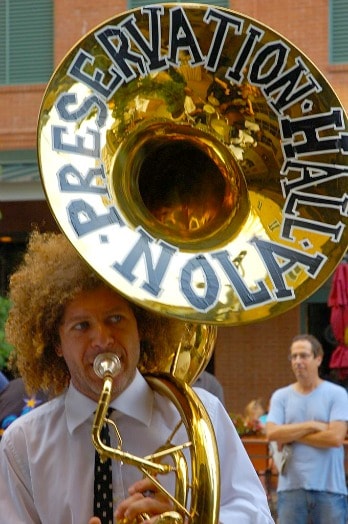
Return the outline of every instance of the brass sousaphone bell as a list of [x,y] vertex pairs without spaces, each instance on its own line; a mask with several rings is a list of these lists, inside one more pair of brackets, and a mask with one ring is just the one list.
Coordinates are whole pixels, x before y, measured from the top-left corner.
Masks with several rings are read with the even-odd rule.
[[[348,243],[347,222],[347,172],[348,148],[347,117],[335,93],[312,62],[282,36],[243,14],[214,6],[191,4],[156,4],[122,13],[96,27],[78,42],[60,64],[49,83],[41,107],[38,131],[39,164],[46,196],[58,224],[80,254],[105,281],[139,306],[184,320],[189,331],[197,323],[197,334],[188,337],[204,354],[184,377],[177,376],[174,365],[163,379],[151,377],[151,384],[172,396],[172,379],[181,391],[177,396],[200,405],[189,386],[211,354],[216,326],[239,325],[266,319],[284,312],[305,300],[328,279],[344,255]],[[199,506],[203,498],[191,493],[191,506],[186,513],[193,524],[218,523],[218,470],[213,437],[211,450],[216,460],[214,467],[206,468],[202,454],[192,467],[196,492],[217,492],[207,507]],[[200,427],[195,417],[206,419],[203,406],[187,425]],[[206,332],[211,343],[209,350],[204,342]],[[185,403],[185,419],[189,410]]]

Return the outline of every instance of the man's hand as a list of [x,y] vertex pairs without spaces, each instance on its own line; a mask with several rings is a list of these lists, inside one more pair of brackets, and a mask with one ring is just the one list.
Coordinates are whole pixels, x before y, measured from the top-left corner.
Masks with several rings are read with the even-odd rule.
[[[115,512],[116,523],[125,519],[130,522],[137,517],[146,514],[150,517],[149,519],[144,521],[149,524],[155,524],[159,515],[173,510],[173,504],[171,500],[157,489],[157,487],[148,479],[142,479],[131,486],[128,491],[130,496],[119,504]],[[100,524],[97,522],[89,522],[89,524]]]

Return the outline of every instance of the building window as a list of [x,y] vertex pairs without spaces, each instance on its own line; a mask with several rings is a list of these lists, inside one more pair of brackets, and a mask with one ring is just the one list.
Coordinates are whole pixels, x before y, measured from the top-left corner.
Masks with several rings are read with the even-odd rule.
[[53,0],[38,0],[34,2],[19,0],[0,0],[0,85],[30,84],[47,83],[53,69],[53,44],[54,40],[53,29]]
[[[160,3],[164,3],[160,0],[151,2],[144,0],[129,0],[128,3],[129,8],[131,9],[151,4]],[[193,1],[189,3],[193,3],[202,4],[207,4],[211,5],[212,4],[215,6],[224,7],[228,8],[229,6],[229,1],[227,0],[215,0],[214,2],[207,0],[201,0],[203,1],[195,2]],[[186,3],[184,2],[179,1],[175,2],[174,0],[174,3]]]
[[348,48],[347,44],[348,22],[348,4],[347,0],[330,0],[329,5],[329,48],[330,64],[348,64]]

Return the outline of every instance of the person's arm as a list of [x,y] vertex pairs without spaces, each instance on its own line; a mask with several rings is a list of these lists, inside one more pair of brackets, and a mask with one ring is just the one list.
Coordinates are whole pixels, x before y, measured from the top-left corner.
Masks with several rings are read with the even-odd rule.
[[308,434],[297,441],[312,446],[321,448],[332,447],[338,447],[342,445],[346,435],[347,429],[347,423],[344,421],[333,421],[328,424],[326,429],[315,433]]
[[285,444],[297,441],[309,435],[327,430],[328,424],[319,421],[312,420],[303,422],[288,424],[276,424],[272,422],[266,422],[266,436],[269,441],[276,441],[280,444]]
[[6,522],[13,524],[38,524],[40,521],[28,484],[25,480],[22,470],[15,463],[7,462],[6,451],[3,447],[4,437],[0,446],[0,504],[2,517],[0,517],[1,522],[3,517]]

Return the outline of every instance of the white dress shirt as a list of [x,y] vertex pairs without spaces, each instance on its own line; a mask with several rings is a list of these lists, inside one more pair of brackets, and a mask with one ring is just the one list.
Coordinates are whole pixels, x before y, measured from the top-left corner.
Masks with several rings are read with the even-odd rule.
[[[16,420],[5,432],[0,445],[0,524],[87,524],[93,513],[94,448],[91,439],[91,430],[96,403],[83,395],[71,385],[65,393]],[[197,388],[198,393],[210,416],[217,438],[221,469],[221,489],[220,522],[224,524],[273,524],[264,490],[227,413],[217,398],[205,390]],[[177,410],[170,401],[152,390],[138,372],[133,382],[111,405],[115,410],[113,416],[121,433],[123,450],[141,457],[150,454],[163,444],[174,428],[179,418]],[[128,487],[142,476],[137,468],[114,459],[113,473],[114,508],[127,494]],[[183,424],[174,439],[174,443],[182,443],[188,440]],[[171,480],[167,474],[160,479],[170,489]],[[117,444],[114,435],[112,445]]]

